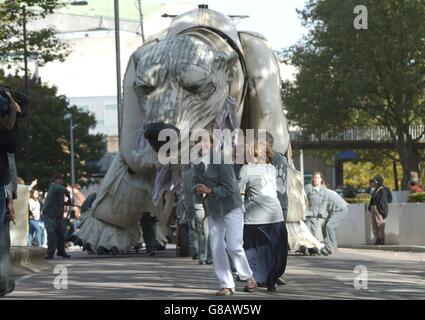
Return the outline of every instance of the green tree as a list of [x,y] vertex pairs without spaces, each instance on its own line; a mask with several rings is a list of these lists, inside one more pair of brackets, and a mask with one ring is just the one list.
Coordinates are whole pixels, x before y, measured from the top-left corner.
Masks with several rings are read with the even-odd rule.
[[[77,181],[84,186],[91,182],[93,174],[98,172],[97,162],[101,157],[105,147],[104,135],[99,134],[93,135],[89,133],[89,129],[93,129],[96,125],[96,121],[94,115],[70,105],[65,96],[58,95],[56,87],[51,87],[33,79],[30,83],[31,125],[31,131],[30,135],[32,154],[32,170],[34,178],[39,178],[39,187],[46,188],[54,173],[67,173],[69,177],[70,167],[70,150],[69,146],[70,136],[70,125],[68,120],[64,120],[65,114],[69,113],[73,114],[74,124],[75,162]],[[24,134],[26,122],[21,119],[18,123],[20,127],[20,144],[16,153],[18,175],[28,183],[25,156]],[[17,76],[5,76],[4,72],[0,70],[0,83],[4,83],[16,90],[22,87],[23,79]]]
[[299,71],[295,81],[283,83],[283,98],[288,111],[288,118],[304,129],[305,134],[314,133],[319,134],[330,130],[355,126],[380,126],[388,129],[394,142],[403,171],[403,187],[406,188],[411,172],[419,172],[419,163],[423,160],[418,145],[419,138],[414,138],[409,130],[410,125],[425,124],[425,1],[417,0],[366,0],[361,3],[368,9],[368,29],[357,30],[353,24],[355,18],[354,9],[359,3],[353,0],[309,0],[300,14],[305,26],[309,28],[309,33],[303,40],[286,51],[284,56],[287,61],[297,67]]
[[[24,22],[23,7],[25,7],[26,17],[27,23],[36,20],[44,18],[49,14],[53,13],[54,9],[63,7],[63,1],[57,0],[0,0],[0,60],[15,63],[23,61],[24,48],[23,37],[23,26]],[[41,29],[27,31],[27,45],[28,55],[32,56],[37,62],[40,65],[56,60],[64,61],[65,57],[69,54],[69,46],[65,43],[60,41],[55,35],[55,30],[51,28],[39,28]]]
[[[344,163],[344,184],[353,186],[358,188],[362,187],[367,189],[370,179],[379,174],[384,178],[384,184],[392,190],[394,190],[395,182],[394,178],[392,161],[388,159],[384,159],[384,161],[378,163],[374,163],[369,161],[361,161],[357,160]],[[397,165],[397,171],[402,170],[401,166]]]

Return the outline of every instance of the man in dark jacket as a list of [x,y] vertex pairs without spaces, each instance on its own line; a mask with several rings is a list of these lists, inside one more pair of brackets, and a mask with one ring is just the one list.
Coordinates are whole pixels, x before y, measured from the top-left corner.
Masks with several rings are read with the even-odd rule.
[[[13,196],[6,192],[6,188],[5,184],[10,181],[10,172],[4,173],[3,169],[7,169],[9,172],[9,164],[7,160],[6,164],[2,163],[1,165],[6,165],[6,167],[1,167],[2,174],[8,178],[6,179],[2,179],[0,183],[0,297],[10,293],[14,290],[15,284],[13,280],[9,279],[10,259],[9,255],[10,253],[10,235],[9,222],[15,219],[15,215],[12,204],[12,198],[6,199]],[[0,154],[3,154],[3,149],[1,149]],[[7,208],[9,209],[6,215]],[[6,206],[7,202],[9,206]],[[9,203],[6,201],[9,200]]]
[[57,255],[66,258],[70,257],[65,251],[65,241],[64,237],[65,233],[64,210],[65,200],[65,195],[68,199],[68,205],[71,205],[70,200],[70,194],[67,189],[63,186],[65,178],[63,174],[58,174],[53,179],[49,187],[43,207],[43,220],[46,228],[48,244],[46,259],[53,259],[55,251],[57,250]]
[[375,190],[371,198],[369,206],[369,210],[371,214],[372,227],[375,238],[375,245],[383,245],[385,242],[385,220],[388,215],[388,194],[383,184],[384,180],[381,176],[376,176],[374,179],[374,184]]
[[9,184],[10,180],[8,153],[14,153],[16,149],[18,140],[18,128],[16,124],[16,116],[17,112],[20,112],[20,107],[9,95],[10,103],[10,110],[9,114],[0,117],[0,297],[10,293],[14,290],[15,286],[14,281],[8,278],[10,261],[9,262],[10,242],[9,221],[14,220],[14,213],[12,209],[10,213],[7,217],[6,215],[6,194],[5,187]]

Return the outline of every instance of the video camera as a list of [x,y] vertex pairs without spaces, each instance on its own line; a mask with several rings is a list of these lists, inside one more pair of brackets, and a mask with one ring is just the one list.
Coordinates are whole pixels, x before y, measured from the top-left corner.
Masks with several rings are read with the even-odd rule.
[[28,111],[28,108],[29,100],[25,94],[15,91],[12,90],[8,87],[0,86],[0,117],[7,116],[10,112],[10,100],[6,93],[8,91],[13,98],[17,103],[18,103],[21,108],[22,112],[17,115],[19,117],[25,117]]

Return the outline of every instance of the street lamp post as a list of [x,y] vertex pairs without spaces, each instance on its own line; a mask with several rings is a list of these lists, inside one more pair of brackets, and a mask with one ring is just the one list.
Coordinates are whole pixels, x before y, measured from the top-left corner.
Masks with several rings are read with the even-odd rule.
[[145,39],[144,28],[143,16],[142,5],[141,0],[138,0],[137,4],[137,8],[139,12],[139,16],[140,22],[141,33],[143,44],[145,43]]
[[116,65],[117,99],[117,108],[118,130],[118,144],[120,143],[121,127],[121,100],[122,102],[121,95],[121,78],[120,43],[120,35],[119,12],[119,0],[114,0],[114,9],[115,31],[115,36],[116,58]]
[[[27,37],[27,11],[26,6],[22,6],[23,30],[23,46],[24,58],[23,56],[24,64],[24,90],[27,97],[29,98],[29,87],[28,64],[28,60]],[[28,107],[28,111],[26,116],[25,139],[25,154],[27,171],[27,175],[28,181],[32,181],[32,160],[31,141],[30,137],[31,123],[31,109],[32,108]],[[88,4],[87,1],[74,1],[69,4],[76,6],[83,6]]]
[[[28,181],[32,181],[32,165],[31,160],[32,156],[31,153],[30,130],[31,124],[30,111],[29,107],[26,117],[25,138],[25,153],[27,172],[27,177]],[[23,27],[23,35],[24,67],[24,87],[25,95],[29,98],[29,89],[28,66],[28,56],[27,45],[26,12],[26,7],[24,6],[22,7]]]
[[300,160],[299,158],[300,164],[300,172],[302,173],[303,179],[304,177],[304,160],[303,151],[304,150],[300,149]]
[[73,119],[72,114],[68,113],[64,116],[65,121],[66,120],[70,120],[70,141],[71,167],[71,181],[72,185],[75,185],[76,181],[75,180],[75,173],[74,154],[74,145],[73,126]]
[[28,70],[28,59],[27,42],[27,38],[26,19],[26,7],[24,6],[22,7],[23,23],[23,39],[24,59],[24,70],[25,76],[24,74],[25,88],[25,93],[28,94],[29,89]]

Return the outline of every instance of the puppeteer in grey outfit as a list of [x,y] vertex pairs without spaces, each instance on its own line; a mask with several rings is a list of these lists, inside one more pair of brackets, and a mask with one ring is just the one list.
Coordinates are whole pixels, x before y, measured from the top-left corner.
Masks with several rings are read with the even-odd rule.
[[328,215],[325,222],[322,226],[322,230],[325,243],[325,247],[321,249],[321,253],[325,255],[332,254],[337,247],[336,228],[343,220],[348,214],[348,205],[346,201],[338,194],[335,191],[327,189],[327,194],[328,192],[327,209]]
[[305,188],[306,195],[308,200],[308,204],[306,218],[306,224],[312,234],[317,238],[317,228],[319,224],[319,219],[327,217],[327,202],[328,196],[327,189],[324,185],[316,186],[311,185],[313,184],[308,184]]

